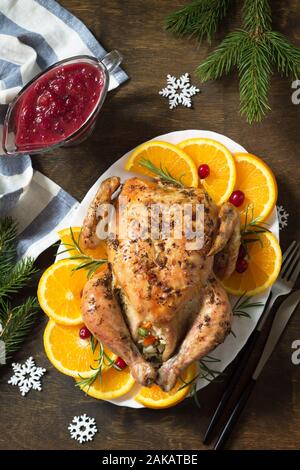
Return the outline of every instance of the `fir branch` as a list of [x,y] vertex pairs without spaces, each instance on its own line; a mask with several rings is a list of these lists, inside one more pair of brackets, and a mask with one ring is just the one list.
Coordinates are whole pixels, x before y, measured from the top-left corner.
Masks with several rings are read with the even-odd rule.
[[12,269],[0,274],[0,299],[4,297],[8,297],[12,294],[16,293],[28,284],[32,277],[37,271],[34,265],[34,261],[31,257],[18,262]]
[[272,18],[270,5],[268,0],[244,0],[243,12],[244,20],[244,25],[246,29],[256,36],[262,32],[271,29]]
[[169,171],[166,167],[164,169],[161,164],[159,168],[153,164],[150,160],[143,158],[139,161],[140,165],[148,170],[152,173],[157,176],[162,180],[171,184],[178,186],[185,186],[182,182],[182,178],[184,177],[184,174],[182,174],[179,180],[172,177]]
[[183,8],[167,16],[165,23],[165,28],[170,31],[179,36],[189,35],[190,36],[196,36],[201,42],[204,38],[210,43],[215,34],[220,23],[227,13],[231,0],[195,0]]
[[270,108],[268,104],[268,93],[272,71],[270,63],[270,52],[264,36],[257,39],[248,34],[245,38],[238,66],[240,85],[240,98],[241,114],[246,116],[248,122],[251,123],[261,121],[265,114]]
[[286,76],[290,76],[294,79],[298,79],[300,76],[300,49],[294,45],[285,37],[280,33],[276,31],[268,31],[264,34],[266,35],[266,40],[270,44],[272,60],[277,69],[281,74]]
[[0,300],[0,322],[2,326],[2,330],[0,333],[0,340],[5,342],[6,359],[10,357],[19,347],[22,342],[29,331],[34,321],[36,314],[39,310],[39,305],[37,299],[34,297],[30,297],[21,305],[12,307],[8,301],[3,299]]
[[4,341],[6,358],[10,357],[12,353],[16,351],[28,332],[34,320],[35,314],[39,309],[39,305],[36,297],[29,297],[22,305],[11,305],[10,298],[28,284],[33,274],[37,271],[33,264],[33,260],[29,258],[16,263],[16,247],[17,225],[11,218],[5,218],[0,221],[0,321],[1,325],[0,340]]
[[222,75],[227,74],[236,66],[237,66],[240,60],[241,50],[246,33],[240,29],[229,34],[221,43],[203,62],[196,70],[196,75],[204,82],[206,81],[219,79]]
[[10,217],[6,217],[0,221],[0,283],[2,278],[3,278],[7,271],[13,267],[15,262],[16,254],[15,239],[17,235],[17,226]]
[[[261,121],[270,108],[268,102],[268,94],[271,76],[274,68],[283,75],[296,79],[300,77],[300,49],[294,45],[282,34],[272,30],[272,18],[269,0],[244,0],[243,11],[243,22],[242,29],[230,33],[222,42],[204,61],[196,70],[196,74],[202,81],[215,80],[237,68],[239,75],[240,104],[241,112],[250,124]],[[205,23],[205,16],[201,10],[202,6],[206,3],[208,10],[214,2],[199,2],[194,2],[167,18],[167,28],[180,35],[187,33],[192,35],[197,29],[196,21],[200,30],[199,38],[202,39],[207,34],[209,38],[212,33],[216,31],[218,22],[211,18],[211,33],[206,33],[208,27]],[[219,13],[221,20],[225,15],[227,6],[223,5]]]

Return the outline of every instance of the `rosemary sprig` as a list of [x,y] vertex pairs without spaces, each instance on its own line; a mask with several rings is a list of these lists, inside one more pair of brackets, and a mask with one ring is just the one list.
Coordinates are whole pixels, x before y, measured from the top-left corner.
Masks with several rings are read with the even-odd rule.
[[88,278],[92,277],[96,270],[104,264],[107,263],[107,259],[100,259],[96,260],[84,253],[79,244],[80,237],[81,231],[79,234],[78,240],[76,240],[71,226],[70,231],[72,243],[65,243],[66,249],[59,252],[58,255],[64,254],[65,253],[76,252],[76,254],[70,256],[69,259],[79,261],[81,262],[72,270],[75,271],[82,269],[87,270],[87,276]]
[[193,398],[197,407],[200,408],[201,406],[198,396],[197,387],[197,383],[198,379],[204,379],[210,382],[219,378],[224,374],[219,371],[213,369],[208,366],[207,363],[216,363],[221,362],[221,360],[212,356],[207,355],[199,361],[200,368],[200,372],[196,375],[189,381],[185,381],[181,376],[179,379],[183,384],[178,390],[178,391],[190,386],[191,386],[189,395]]
[[157,176],[164,181],[175,185],[178,186],[184,187],[184,184],[182,183],[182,179],[184,176],[184,174],[182,174],[179,180],[172,177],[169,171],[166,167],[162,168],[162,163],[159,168],[153,164],[150,160],[143,158],[139,161],[140,165],[148,170],[152,173]]
[[262,241],[260,235],[266,232],[270,232],[270,229],[268,227],[269,224],[265,222],[262,222],[260,217],[254,217],[254,209],[253,205],[248,205],[246,209],[245,220],[241,230],[241,241],[244,246],[250,243],[259,242],[262,246]]
[[98,363],[97,367],[90,366],[91,370],[95,370],[94,374],[89,377],[85,378],[79,374],[80,381],[76,382],[75,386],[79,387],[88,391],[92,384],[98,379],[102,384],[102,375],[103,369],[102,371],[104,365],[108,367],[113,366],[116,370],[120,371],[120,369],[115,363],[113,359],[111,359],[105,351],[102,342],[97,340],[94,336],[91,336],[90,340],[92,352],[94,353],[98,344],[99,344],[99,355],[96,360]]
[[233,307],[232,311],[234,316],[241,317],[251,318],[251,316],[248,310],[253,308],[262,307],[264,304],[261,302],[252,302],[250,298],[246,296],[245,292],[242,296],[240,296]]

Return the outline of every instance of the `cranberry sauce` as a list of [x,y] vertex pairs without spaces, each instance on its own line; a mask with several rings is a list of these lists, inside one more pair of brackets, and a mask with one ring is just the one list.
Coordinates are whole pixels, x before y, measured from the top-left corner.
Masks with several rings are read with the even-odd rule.
[[20,150],[38,146],[42,148],[56,144],[67,138],[81,128],[99,103],[100,96],[104,87],[105,79],[104,73],[95,65],[81,62],[57,67],[42,76],[28,88],[20,98],[14,116],[16,134],[15,139],[16,146]]

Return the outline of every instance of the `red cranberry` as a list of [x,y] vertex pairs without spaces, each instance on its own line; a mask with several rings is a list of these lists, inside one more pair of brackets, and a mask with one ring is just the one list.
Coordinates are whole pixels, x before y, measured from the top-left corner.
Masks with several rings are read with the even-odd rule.
[[243,258],[239,258],[237,261],[236,266],[236,271],[241,274],[245,272],[247,270],[248,266],[248,262]]
[[246,257],[247,253],[247,251],[244,245],[241,244],[239,249],[238,258],[238,259],[242,259]]
[[120,369],[122,370],[126,368],[127,366],[127,365],[123,359],[119,356],[115,361],[115,365]]
[[245,197],[244,193],[242,191],[238,190],[237,190],[233,192],[230,197],[229,202],[233,204],[234,206],[238,207],[242,205],[244,201]]
[[210,169],[208,165],[207,164],[203,164],[199,166],[198,170],[198,174],[200,178],[200,179],[204,179],[209,176],[210,172]]
[[84,326],[80,329],[79,334],[80,338],[83,339],[87,339],[91,336],[91,332],[89,330],[86,326]]

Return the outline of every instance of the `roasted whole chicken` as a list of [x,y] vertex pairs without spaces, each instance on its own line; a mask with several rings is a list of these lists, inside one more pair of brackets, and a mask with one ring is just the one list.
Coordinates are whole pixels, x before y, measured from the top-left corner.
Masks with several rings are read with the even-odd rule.
[[[231,329],[232,310],[226,293],[215,276],[222,278],[229,276],[234,271],[240,245],[240,217],[235,207],[228,202],[218,208],[203,188],[185,188],[157,180],[153,182],[139,178],[130,178],[122,186],[118,177],[111,177],[103,182],[89,208],[83,224],[82,242],[85,247],[94,247],[101,242],[96,232],[98,224],[107,214],[107,209],[99,213],[99,208],[112,203],[115,210],[115,229],[112,237],[110,233],[107,240],[108,263],[87,282],[82,294],[82,313],[84,322],[92,333],[115,353],[123,358],[137,382],[146,386],[156,383],[165,391],[172,389],[181,373],[189,364],[202,358],[223,341]],[[192,207],[189,223],[195,226],[195,209],[200,204],[203,208],[203,232],[202,245],[190,247],[192,237],[174,235],[174,230],[167,234],[145,235],[142,225],[152,205],[163,205],[173,229],[177,220],[176,212],[170,210],[175,204],[178,208],[187,203]],[[120,233],[124,206],[126,210],[127,223],[131,228],[131,233]]]

